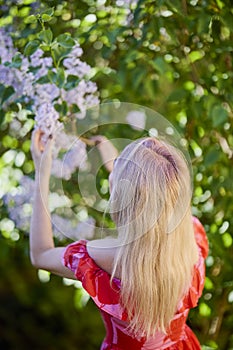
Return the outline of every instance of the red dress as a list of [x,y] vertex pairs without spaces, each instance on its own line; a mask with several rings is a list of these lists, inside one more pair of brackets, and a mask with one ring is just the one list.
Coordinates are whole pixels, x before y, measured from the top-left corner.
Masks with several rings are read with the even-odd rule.
[[63,261],[64,265],[72,270],[77,278],[82,282],[83,287],[90,295],[99,309],[101,313],[106,329],[106,336],[101,346],[101,350],[157,350],[167,349],[172,350],[197,350],[201,349],[199,342],[192,331],[186,324],[186,320],[190,309],[196,306],[199,298],[201,296],[204,284],[205,272],[204,260],[207,256],[208,252],[208,244],[205,232],[203,227],[197,218],[193,218],[195,236],[199,251],[199,259],[194,268],[194,272],[192,282],[189,290],[185,297],[180,301],[177,312],[172,320],[169,334],[165,334],[157,331],[154,336],[148,339],[142,338],[135,338],[130,335],[127,329],[127,315],[119,303],[120,279],[113,278],[112,288],[110,284],[110,275],[98,266],[92,258],[87,253],[86,245],[87,241],[83,240],[70,244],[65,250]]

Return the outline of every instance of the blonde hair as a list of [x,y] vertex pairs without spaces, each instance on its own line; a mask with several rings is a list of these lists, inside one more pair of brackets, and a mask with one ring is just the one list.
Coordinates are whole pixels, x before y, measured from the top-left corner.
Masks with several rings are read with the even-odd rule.
[[178,306],[179,301],[190,285],[193,267],[198,258],[197,247],[195,241],[191,217],[190,205],[191,193],[191,183],[189,171],[185,160],[181,152],[164,141],[160,141],[153,138],[146,138],[132,143],[126,147],[117,160],[112,176],[113,182],[110,200],[111,215],[117,226],[118,231],[119,247],[115,257],[112,278],[117,271],[121,281],[121,293],[120,302],[128,314],[129,328],[136,336],[150,337],[157,331],[166,332]]

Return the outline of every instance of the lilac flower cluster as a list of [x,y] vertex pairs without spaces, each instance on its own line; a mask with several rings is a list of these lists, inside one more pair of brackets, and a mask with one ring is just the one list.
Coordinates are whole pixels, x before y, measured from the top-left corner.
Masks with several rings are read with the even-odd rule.
[[[27,176],[23,176],[20,180],[19,186],[15,189],[13,193],[8,192],[4,197],[4,203],[7,205],[9,213],[9,217],[15,224],[17,228],[26,232],[29,232],[32,209],[33,196],[34,190],[35,185],[34,180]],[[77,219],[74,224],[68,219],[55,213],[55,208],[56,210],[58,200],[57,196],[53,197],[51,193],[50,199],[49,197],[51,207],[54,208],[53,213],[51,216],[53,228],[54,235],[59,239],[69,238],[74,240],[85,239],[89,239],[93,238],[95,229],[95,221],[92,217],[88,217],[86,220],[78,222]],[[57,203],[53,203],[53,201]]]
[[134,110],[136,111],[131,111],[127,114],[126,119],[126,120],[131,127],[135,130],[141,130],[145,129],[146,121],[146,116],[144,111],[140,111]]
[[86,62],[82,62],[79,57],[81,56],[83,52],[78,43],[76,43],[67,57],[63,62],[64,67],[66,67],[65,73],[68,77],[68,75],[76,76],[80,81],[78,85],[69,91],[62,89],[61,93],[62,99],[66,101],[68,105],[76,104],[79,108],[80,112],[76,113],[75,115],[78,119],[82,119],[85,117],[86,111],[89,108],[99,104],[99,100],[96,94],[97,88],[96,84],[91,81],[87,81],[83,78],[89,74],[90,74],[91,68]]
[[74,240],[85,239],[91,239],[94,237],[95,231],[95,222],[94,218],[90,217],[89,217],[85,220],[78,223],[79,224],[74,224],[69,220],[61,216],[56,214],[52,214],[52,223],[54,235],[56,237],[59,239],[64,239],[62,238],[67,237]]
[[4,29],[2,28],[0,28],[0,45],[1,49],[0,51],[1,63],[2,65],[7,62],[11,61],[14,56],[16,52],[16,51],[14,48],[13,43],[10,37],[6,34]]
[[[69,76],[77,77],[78,84],[71,89],[67,90],[63,87],[59,89],[56,84],[52,82],[48,82],[42,83],[38,81],[41,78],[46,77],[49,71],[57,74],[57,68],[53,68],[53,61],[51,57],[44,57],[44,52],[39,48],[28,58],[20,54],[21,63],[20,67],[16,68],[9,65],[16,53],[10,36],[2,29],[0,31],[0,44],[3,49],[0,53],[1,60],[0,69],[0,83],[9,86],[13,86],[15,93],[9,102],[15,101],[19,98],[23,98],[26,106],[30,110],[35,114],[36,128],[40,128],[43,132],[43,141],[45,142],[50,134],[54,135],[59,131],[59,137],[56,137],[56,143],[55,147],[58,155],[60,149],[70,149],[70,140],[65,137],[65,132],[62,128],[62,124],[59,120],[60,116],[55,107],[55,104],[61,104],[64,100],[67,105],[68,112],[67,117],[81,119],[85,117],[87,109],[99,104],[99,100],[97,94],[97,87],[95,83],[84,78],[90,73],[91,67],[80,59],[83,52],[78,43],[76,42],[71,51],[63,61],[65,80]],[[85,161],[86,157],[85,144],[79,140],[64,159],[54,159],[53,169],[53,173],[68,180],[71,175],[79,165]],[[72,105],[76,105],[79,112],[71,114],[70,109]],[[64,139],[66,139],[66,143],[64,145]]]
[[32,208],[32,203],[33,199],[32,194],[34,191],[34,180],[33,180],[27,176],[22,176],[20,180],[19,186],[15,189],[13,193],[9,192],[3,197],[4,201],[8,208],[9,214],[9,218],[14,221],[17,228],[25,231],[29,231],[30,220]]
[[19,87],[18,73],[16,68],[10,67],[7,63],[12,62],[13,58],[17,52],[14,47],[10,36],[8,35],[7,34],[3,28],[0,28],[0,49],[1,47],[0,54],[0,83],[5,85],[7,86],[11,86],[14,88],[15,92]]
[[63,64],[67,69],[67,74],[79,76],[79,78],[83,78],[86,74],[90,73],[90,66],[84,62],[81,61],[79,57],[81,56],[83,52],[81,48],[80,48],[78,44],[76,44],[73,48],[70,54],[67,55],[67,58],[64,59]]
[[[55,177],[69,180],[74,172],[77,168],[85,169],[87,158],[86,146],[77,136],[73,135],[67,134],[60,119],[60,115],[56,106],[65,103],[67,107],[67,112],[66,119],[81,119],[85,118],[87,109],[99,104],[99,102],[96,84],[88,79],[92,68],[85,62],[81,60],[83,52],[77,41],[72,49],[63,61],[64,77],[65,82],[71,75],[73,79],[77,78],[77,82],[73,87],[68,89],[64,86],[58,87],[52,79],[48,79],[50,73],[56,76],[58,72],[51,57],[44,57],[44,53],[39,47],[30,57],[26,57],[22,54],[18,53],[13,44],[11,37],[4,29],[0,29],[0,83],[7,87],[12,86],[14,90],[14,94],[3,104],[2,108],[9,111],[12,104],[18,104],[18,108],[24,111],[26,120],[29,114],[35,114],[35,128],[40,128],[43,132],[43,140],[45,143],[51,133],[55,136],[55,145],[53,155],[52,173]],[[17,189],[11,194],[9,193],[4,196],[4,201],[8,208],[10,218],[15,222],[17,227],[25,231],[29,230],[32,202],[33,199],[31,195],[34,190],[34,181],[28,177],[23,176]],[[83,232],[86,231],[90,237],[95,226],[93,222],[84,229],[85,221],[73,227],[68,226],[68,220],[65,218],[53,213],[53,220],[64,224],[66,228],[69,227],[73,235],[77,238],[84,238]],[[12,121],[12,127],[10,126],[10,132],[15,132],[19,131],[22,120],[18,117],[16,112],[11,113],[16,117]],[[15,57],[19,57],[17,64],[13,64]],[[75,110],[79,112],[73,112],[73,105],[76,105]],[[89,221],[94,219],[89,217]]]
[[[76,169],[79,168],[84,170],[86,167],[87,156],[86,149],[86,145],[79,139],[73,135],[68,135],[62,130],[60,130],[57,135],[57,139],[59,139],[59,145],[62,149],[66,149],[67,151],[61,158],[55,157],[52,167],[51,173],[58,178],[62,178],[66,180],[69,180]],[[54,152],[58,153],[58,148]],[[69,146],[69,148],[66,147]]]

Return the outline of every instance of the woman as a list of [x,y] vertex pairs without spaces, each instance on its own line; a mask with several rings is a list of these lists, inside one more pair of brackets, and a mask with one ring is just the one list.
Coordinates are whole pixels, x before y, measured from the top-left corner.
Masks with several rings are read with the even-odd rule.
[[35,267],[47,270],[67,278],[79,279],[100,310],[107,333],[100,349],[145,349],[201,349],[197,339],[186,323],[189,309],[196,306],[203,289],[205,272],[204,262],[209,248],[203,227],[197,219],[191,217],[190,206],[190,197],[191,193],[189,172],[184,159],[177,149],[163,141],[147,138],[134,142],[127,146],[112,166],[111,155],[116,153],[111,143],[101,137],[97,139],[99,149],[107,168],[112,171],[110,175],[110,212],[118,231],[118,237],[91,241],[82,240],[71,244],[67,248],[54,247],[50,216],[48,210],[48,198],[51,161],[52,137],[43,148],[41,141],[42,132],[38,130],[33,132],[31,149],[36,171],[35,176],[36,185],[30,234],[30,250],[32,263]]

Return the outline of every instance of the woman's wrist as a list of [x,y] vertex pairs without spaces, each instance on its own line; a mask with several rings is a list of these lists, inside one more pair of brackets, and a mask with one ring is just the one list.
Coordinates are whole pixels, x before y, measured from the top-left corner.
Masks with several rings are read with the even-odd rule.
[[44,191],[48,192],[49,190],[49,182],[50,176],[36,172],[35,175],[35,188],[38,192],[38,190],[44,192]]
[[50,177],[50,172],[47,171],[47,169],[44,171],[40,169],[41,170],[35,170],[35,181],[37,181],[42,182],[40,181],[45,180],[46,182],[49,181]]

